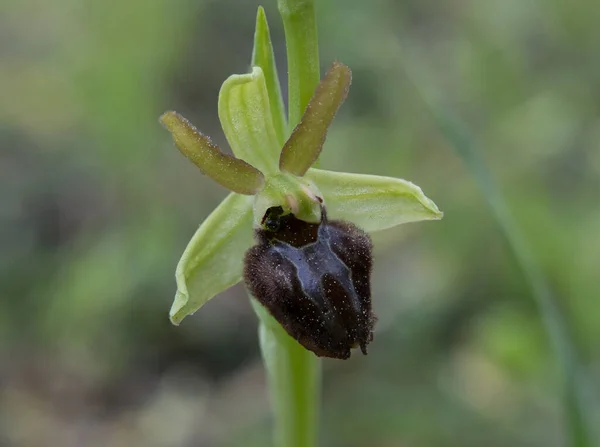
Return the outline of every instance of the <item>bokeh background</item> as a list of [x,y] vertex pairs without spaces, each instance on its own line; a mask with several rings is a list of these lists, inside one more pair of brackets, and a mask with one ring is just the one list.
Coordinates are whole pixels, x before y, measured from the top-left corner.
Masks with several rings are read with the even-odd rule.
[[[27,0],[0,4],[0,445],[13,447],[138,446],[268,446],[270,417],[256,334],[257,322],[241,285],[228,290],[176,329],[166,318],[174,293],[174,267],[192,233],[226,192],[200,173],[178,153],[157,120],[162,111],[175,108],[226,148],[217,117],[217,91],[227,75],[248,71],[257,1],[251,0]],[[589,417],[600,427],[600,305],[598,282],[600,245],[600,8],[595,0],[457,0],[444,2],[429,0],[319,0],[317,6],[323,69],[336,58],[353,67],[352,91],[329,134],[320,166],[330,169],[404,177],[420,185],[446,214],[441,222],[410,224],[375,235],[374,310],[381,317],[368,356],[324,363],[321,445],[334,447],[449,446],[561,446],[567,443],[561,415],[560,373],[527,286],[471,175],[433,124],[405,70],[419,66],[419,81],[467,125],[555,293],[591,379]],[[274,0],[265,2],[281,76],[285,80],[284,40]]]

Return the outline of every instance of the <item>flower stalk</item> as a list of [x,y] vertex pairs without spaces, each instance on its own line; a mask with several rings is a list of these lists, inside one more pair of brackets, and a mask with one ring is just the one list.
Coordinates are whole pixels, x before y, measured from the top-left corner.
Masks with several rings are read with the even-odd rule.
[[[320,405],[321,363],[320,359],[293,339],[255,299],[250,297],[260,321],[259,335],[261,351],[265,365],[274,419],[274,442],[277,447],[312,447],[317,445],[319,410]],[[278,0],[278,8],[283,20],[286,41],[288,72],[288,129],[286,137],[299,122],[319,82],[320,76],[316,20],[313,0]],[[271,51],[264,54],[262,59],[256,57],[258,52],[256,45],[253,54],[253,64],[260,66],[266,74],[271,69],[275,74],[264,76],[268,79],[277,79]],[[270,41],[262,7],[258,13],[255,41],[260,40],[258,36],[264,23],[266,39]],[[270,97],[281,98],[280,86],[271,84]],[[271,107],[273,123],[281,122],[281,112]],[[279,99],[275,104],[282,103]]]
[[267,374],[272,410],[274,418],[274,442],[276,447],[311,447],[317,444],[320,397],[321,365],[320,359],[300,345],[296,340],[289,336],[278,322],[255,299],[250,298],[260,321],[259,334],[261,351]]

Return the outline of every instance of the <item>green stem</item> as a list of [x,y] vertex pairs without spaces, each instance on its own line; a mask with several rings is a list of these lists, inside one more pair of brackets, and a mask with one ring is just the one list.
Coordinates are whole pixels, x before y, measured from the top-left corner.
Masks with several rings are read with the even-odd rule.
[[315,355],[304,348],[286,333],[279,323],[272,318],[266,309],[261,306],[255,299],[251,298],[252,305],[260,319],[260,345],[267,372],[275,421],[275,429],[274,438],[276,447],[311,447],[316,445],[320,382],[320,363]]
[[[276,447],[316,447],[320,396],[320,381],[321,371],[319,359],[288,335],[278,322],[273,319],[266,309],[251,297],[251,301],[260,320],[260,343],[267,374],[274,415]],[[288,62],[289,108],[289,132],[298,124],[319,82],[320,77],[317,32],[314,4],[314,0],[278,0],[278,7],[284,23]],[[256,42],[253,63],[262,66],[264,71],[274,71],[274,63],[271,59],[272,50],[264,13],[259,10]],[[270,82],[269,94],[275,98],[280,90]],[[275,100],[275,106],[271,112],[275,115],[282,114]],[[282,120],[280,116],[273,116],[274,123]]]
[[288,70],[288,122],[290,131],[298,124],[320,80],[318,42],[314,0],[277,0],[278,8],[283,20],[286,42]]

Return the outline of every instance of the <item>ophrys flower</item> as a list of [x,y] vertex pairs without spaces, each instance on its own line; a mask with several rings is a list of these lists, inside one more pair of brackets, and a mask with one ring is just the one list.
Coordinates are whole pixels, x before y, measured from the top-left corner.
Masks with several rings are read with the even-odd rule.
[[[371,266],[371,246],[367,233],[409,222],[440,219],[442,214],[417,186],[405,180],[369,175],[336,172],[311,168],[321,152],[328,128],[348,92],[351,80],[350,68],[336,61],[321,81],[300,122],[285,141],[285,118],[274,119],[282,109],[279,87],[273,67],[258,63],[249,74],[231,76],[224,82],[219,95],[219,115],[224,132],[235,156],[227,155],[176,112],[167,112],[160,118],[163,125],[170,131],[179,150],[211,178],[232,191],[202,224],[188,245],[176,269],[177,292],[170,313],[171,322],[178,325],[184,317],[193,313],[215,295],[243,279],[245,255],[247,251],[246,283],[257,298],[295,339],[318,355],[347,358],[352,347],[360,346],[364,353],[372,335],[373,316],[371,312],[369,278]],[[253,231],[257,236],[256,247],[248,251],[254,244]]]

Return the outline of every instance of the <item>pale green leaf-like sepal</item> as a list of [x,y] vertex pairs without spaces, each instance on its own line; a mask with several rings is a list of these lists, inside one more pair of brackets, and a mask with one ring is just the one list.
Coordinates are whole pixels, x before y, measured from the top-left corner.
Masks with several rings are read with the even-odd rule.
[[232,191],[242,194],[252,195],[257,193],[264,186],[264,177],[262,173],[244,161],[224,153],[213,143],[209,137],[202,134],[184,117],[173,111],[169,111],[161,116],[160,121],[171,133],[176,146],[180,151],[184,155],[200,169],[202,173],[208,176],[218,183]]
[[268,93],[274,126],[280,148],[285,143],[287,127],[284,105],[275,62],[275,58],[269,29],[265,13],[263,7],[259,6],[257,13],[253,52],[252,57],[252,66],[256,66],[261,68],[265,77],[265,81]]
[[310,169],[305,176],[316,184],[323,196],[328,213],[329,218],[345,220],[354,223],[367,232],[382,230],[404,223],[428,220],[438,220],[442,218],[443,214],[431,199],[425,196],[421,189],[417,185],[405,180],[379,176],[336,172],[317,169]]
[[253,197],[231,193],[211,214],[201,225],[192,238],[177,266],[176,273],[177,292],[170,313],[171,322],[178,325],[185,316],[192,314],[217,294],[234,285],[242,279],[244,253],[253,245],[252,205]]
[[240,75],[232,75],[223,84],[219,93],[218,112],[222,128],[234,154],[239,158],[254,166],[267,175],[278,172],[278,160],[280,148],[273,123],[265,79],[262,69],[254,66],[252,73]]

